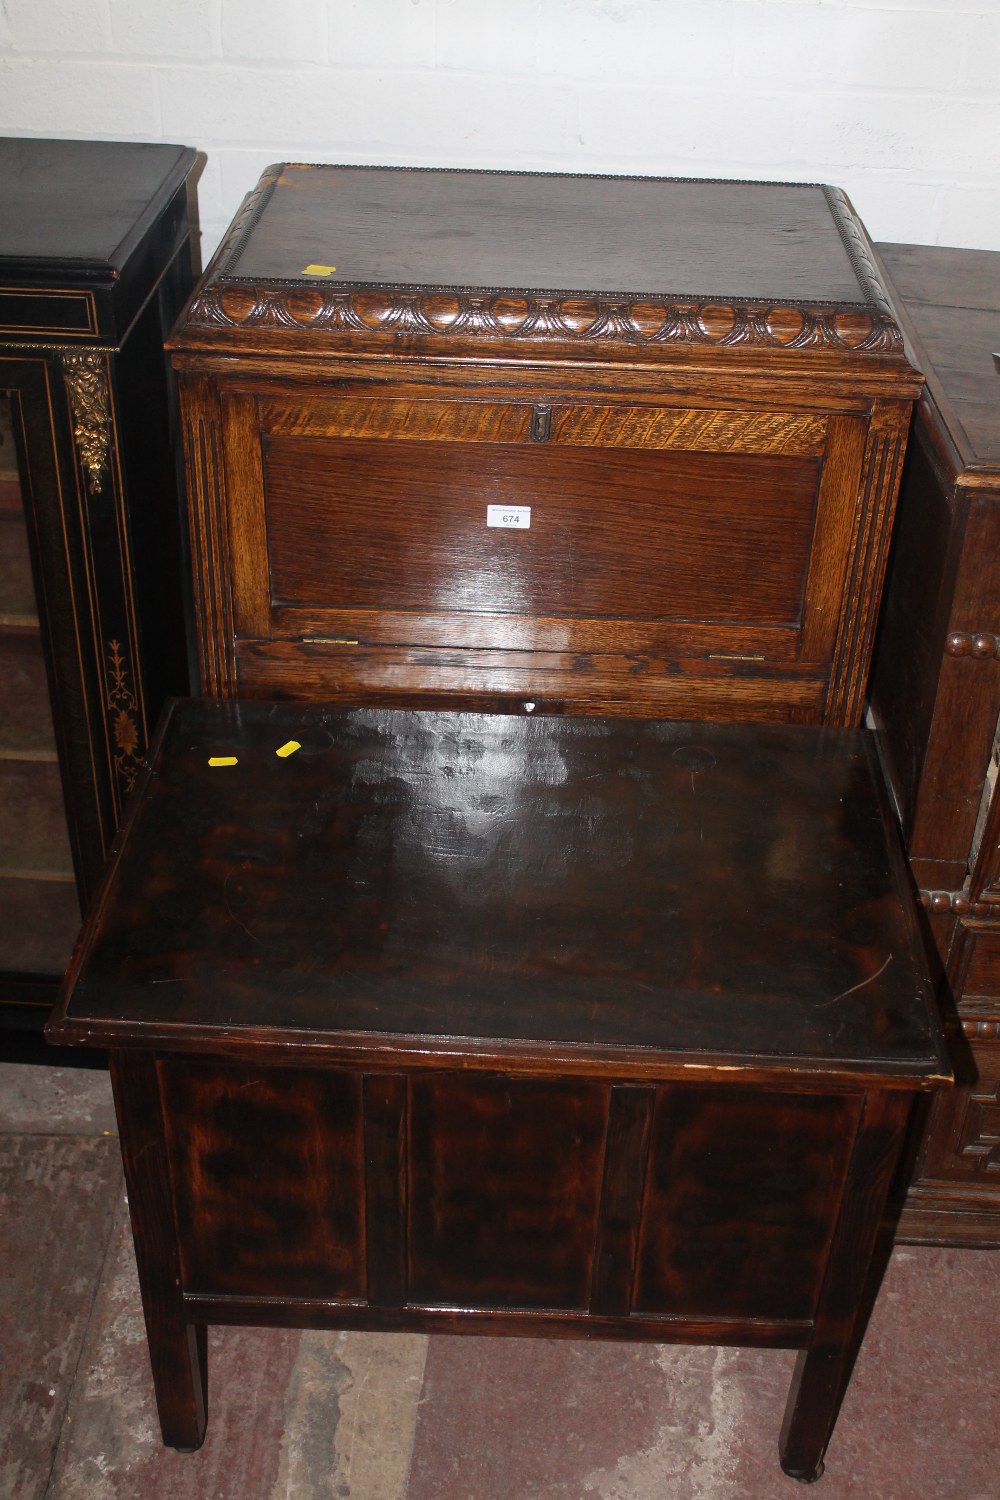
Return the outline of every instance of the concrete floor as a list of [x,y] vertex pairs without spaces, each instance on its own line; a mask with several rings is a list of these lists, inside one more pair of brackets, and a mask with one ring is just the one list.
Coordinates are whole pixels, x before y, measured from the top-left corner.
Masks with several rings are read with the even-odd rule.
[[[195,1455],[178,1455],[159,1444],[107,1077],[101,1073],[0,1063],[0,1500],[402,1500],[776,1500],[805,1493],[777,1467],[776,1444],[794,1355],[784,1352],[496,1339],[218,1329],[209,1338],[210,1421],[205,1447]],[[903,1249],[894,1255],[815,1496],[820,1500],[1000,1500],[1000,1253]]]

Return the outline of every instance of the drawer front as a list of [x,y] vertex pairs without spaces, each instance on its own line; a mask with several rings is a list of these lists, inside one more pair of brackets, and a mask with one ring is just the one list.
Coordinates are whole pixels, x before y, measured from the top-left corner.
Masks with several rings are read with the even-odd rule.
[[948,979],[952,994],[961,1011],[968,1011],[970,1003],[980,1009],[985,1002],[986,1010],[1000,1018],[1000,910],[996,920],[977,921],[965,918],[959,922],[952,945],[948,965]]
[[788,660],[796,651],[815,524],[826,420],[782,414],[748,422],[744,414],[470,402],[312,401],[306,414],[296,404],[236,397],[229,404],[227,430],[260,447],[259,493],[242,483],[230,504],[241,511],[239,530],[260,537],[268,569],[237,598],[237,629],[285,639],[326,634],[394,645],[601,653],[610,650],[668,653],[684,643]]
[[[1000,1208],[1000,1025],[981,1022],[968,1025],[974,1056],[975,1082],[936,1097],[930,1112],[918,1181],[920,1187],[933,1186],[934,1182],[964,1184],[970,1195],[970,1205],[986,1203],[995,1214]],[[989,1031],[987,1040],[978,1033]]]
[[939,1181],[965,1184],[977,1203],[986,1193],[995,1212],[1000,1196],[1000,921],[958,919],[947,966],[948,983],[959,1012],[968,1049],[957,1061],[957,1088],[938,1095],[932,1104],[920,1165],[919,1186]]
[[31,291],[20,288],[0,288],[0,335],[25,339],[34,336],[40,339],[92,339],[98,334],[98,321],[93,296],[86,292],[47,290]]
[[[871,590],[858,551],[875,547],[880,497],[864,482],[868,418],[857,415],[584,402],[554,399],[393,398],[305,389],[292,395],[225,387],[220,398],[222,447],[204,431],[188,435],[195,517],[204,560],[196,594],[211,595],[202,623],[206,685],[245,694],[409,701],[435,691],[444,698],[527,694],[594,711],[628,709],[696,716],[822,719],[830,707],[834,671],[857,674],[845,641],[855,609],[872,607]],[[840,703],[832,717],[857,716]]]
[[995,1196],[1000,1190],[1000,1042],[979,1044],[976,1050],[978,1079],[967,1091],[963,1091],[954,1142],[954,1166],[962,1176],[972,1176]]

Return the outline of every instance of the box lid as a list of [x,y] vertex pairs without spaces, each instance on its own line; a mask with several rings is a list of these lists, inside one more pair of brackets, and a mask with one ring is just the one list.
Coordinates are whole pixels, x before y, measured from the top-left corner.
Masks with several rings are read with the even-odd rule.
[[4,137],[0,141],[0,336],[5,342],[120,343],[138,309],[188,233],[187,206],[182,189],[197,159],[196,151],[179,145]]
[[869,736],[861,731],[607,719],[532,718],[280,704],[191,702],[174,708],[68,975],[66,1008],[50,1028],[50,1039],[118,1046],[305,1048],[376,1060],[386,1047],[424,1062],[451,1057],[462,1066],[497,1066],[506,1057],[587,1068],[705,1077],[713,1070],[893,1079],[930,1087],[949,1079],[912,897]]
[[393,345],[436,355],[487,347],[506,357],[558,346],[596,356],[669,359],[701,350],[828,356],[888,363],[908,372],[901,336],[879,280],[866,234],[842,192],[818,185],[424,169],[278,164],[267,171],[235,221],[175,336],[175,348],[230,341],[248,329],[274,344],[316,349],[317,333],[328,351],[335,343],[373,351]]

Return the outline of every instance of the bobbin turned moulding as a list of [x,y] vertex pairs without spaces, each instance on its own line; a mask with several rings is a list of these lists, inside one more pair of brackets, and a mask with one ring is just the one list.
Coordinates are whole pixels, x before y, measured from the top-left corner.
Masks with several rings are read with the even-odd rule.
[[171,341],[183,404],[203,687],[212,692],[500,708],[531,700],[542,710],[858,722],[910,405],[919,388],[860,226],[842,193],[818,186],[281,165],[268,170],[248,199]]

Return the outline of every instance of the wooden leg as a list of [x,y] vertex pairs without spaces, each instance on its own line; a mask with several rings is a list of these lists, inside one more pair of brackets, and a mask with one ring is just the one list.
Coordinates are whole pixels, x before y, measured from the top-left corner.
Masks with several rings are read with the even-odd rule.
[[820,1351],[812,1348],[801,1351],[795,1367],[780,1442],[780,1459],[782,1468],[787,1475],[804,1483],[816,1482],[824,1473],[824,1456],[836,1418],[833,1394],[835,1379],[836,1351]]
[[874,1299],[871,1273],[873,1266],[884,1269],[877,1258],[885,1208],[905,1142],[913,1097],[906,1092],[886,1091],[867,1095],[863,1120],[857,1136],[811,1338],[797,1360],[780,1440],[780,1461],[785,1474],[806,1483],[814,1482],[823,1474],[824,1457],[854,1365]]
[[156,1065],[152,1054],[116,1052],[109,1059],[117,1111],[130,1214],[158,1413],[164,1444],[185,1451],[195,1451],[204,1440],[207,1418],[207,1340],[205,1326],[188,1323],[184,1312],[178,1247],[173,1216]]
[[149,1350],[163,1444],[183,1452],[195,1452],[204,1440],[207,1423],[207,1371],[205,1359],[206,1331],[204,1325],[186,1325],[177,1331],[160,1327],[154,1332],[147,1312],[146,1321]]

